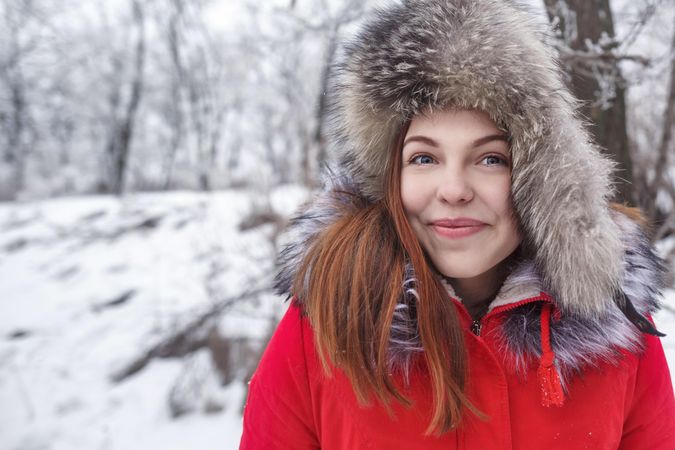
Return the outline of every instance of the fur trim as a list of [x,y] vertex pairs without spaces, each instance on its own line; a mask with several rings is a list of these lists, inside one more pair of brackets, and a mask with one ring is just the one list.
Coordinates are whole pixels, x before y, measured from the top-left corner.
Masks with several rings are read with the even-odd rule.
[[546,41],[546,32],[524,6],[513,0],[408,0],[377,12],[345,50],[344,57],[334,71],[330,121],[338,160],[369,200],[382,198],[384,169],[399,128],[414,115],[441,108],[477,109],[484,111],[509,134],[513,161],[512,188],[514,207],[523,229],[524,243],[533,256],[547,291],[556,297],[563,312],[583,317],[606,314],[622,279],[620,230],[610,217],[608,198],[612,195],[611,178],[613,165],[592,142],[577,115],[576,102],[563,83],[562,73]]
[[[557,366],[564,386],[572,375],[580,373],[583,368],[596,365],[601,362],[618,363],[622,356],[621,351],[639,352],[642,348],[641,333],[622,312],[617,304],[612,302],[602,315],[584,317],[577,315],[563,315],[560,320],[551,322],[552,347],[555,353]],[[665,263],[655,252],[648,239],[639,226],[621,213],[613,212],[613,219],[620,229],[624,248],[621,262],[624,269],[621,289],[641,315],[651,315],[659,309],[661,291],[665,288],[665,276],[667,269]],[[535,303],[522,306],[509,314],[499,330],[504,351],[517,371],[524,374],[532,359],[541,357],[540,322],[542,303]],[[528,261],[529,267],[520,268],[534,275],[537,269]]]
[[[641,334],[627,319],[616,304],[609,299],[609,306],[600,314],[584,315],[562,313],[560,320],[553,320],[551,324],[552,347],[556,355],[557,366],[564,386],[572,375],[587,366],[603,361],[618,362],[623,350],[634,352],[641,349]],[[295,236],[280,254],[279,264],[280,270],[275,280],[278,292],[289,297],[296,270],[311,244],[320,232],[353,208],[358,209],[368,204],[368,199],[359,193],[353,181],[347,176],[338,173],[329,181],[330,189],[322,193],[298,216],[291,223],[290,233]],[[624,270],[620,285],[622,291],[641,314],[651,314],[658,308],[660,293],[664,286],[666,267],[663,261],[656,255],[647,238],[638,225],[621,213],[613,212],[612,220],[621,231],[623,256],[619,261]],[[541,357],[540,324],[541,303],[531,303],[512,309],[498,331],[506,364],[522,374],[532,361]],[[388,355],[390,367],[408,375],[415,357],[423,351],[417,329],[416,314],[417,294],[414,289],[415,277],[411,267],[407,267],[399,303],[394,312]],[[545,290],[540,271],[535,260],[526,259],[519,262],[506,280],[490,306],[491,309],[529,298]],[[296,291],[298,301],[302,304],[303,293]],[[446,284],[450,295],[455,296],[451,286]]]
[[[367,204],[368,200],[360,194],[358,189],[353,180],[341,171],[334,172],[328,169],[324,180],[326,188],[324,192],[318,196],[304,208],[300,214],[291,219],[288,227],[289,241],[282,249],[278,258],[277,265],[280,269],[275,277],[274,286],[277,292],[290,298],[296,272],[311,244],[315,240],[319,233],[336,221],[341,215],[361,208]],[[303,297],[302,292],[295,292],[299,299]]]

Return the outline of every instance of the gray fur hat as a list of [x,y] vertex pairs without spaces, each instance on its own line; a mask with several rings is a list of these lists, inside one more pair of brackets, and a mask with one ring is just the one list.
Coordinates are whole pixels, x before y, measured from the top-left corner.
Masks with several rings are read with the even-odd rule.
[[525,249],[529,249],[547,290],[555,297],[558,307],[568,314],[591,317],[603,314],[616,298],[621,283],[623,249],[618,225],[612,220],[608,204],[612,191],[611,178],[613,165],[592,142],[577,112],[577,103],[564,84],[562,73],[551,48],[546,44],[546,34],[531,12],[513,0],[407,0],[376,12],[346,48],[343,57],[334,70],[330,121],[337,160],[365,197],[372,201],[382,198],[386,163],[401,126],[417,114],[430,109],[454,108],[483,110],[509,134],[512,157],[512,200],[523,231]]

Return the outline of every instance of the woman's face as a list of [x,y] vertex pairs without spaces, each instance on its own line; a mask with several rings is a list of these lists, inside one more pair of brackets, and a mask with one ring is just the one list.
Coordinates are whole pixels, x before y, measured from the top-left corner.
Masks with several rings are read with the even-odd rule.
[[414,117],[406,134],[402,151],[401,196],[405,213],[417,237],[438,271],[449,278],[472,278],[485,273],[503,261],[517,248],[521,241],[510,197],[510,152],[506,137],[484,112],[466,110],[447,110]]

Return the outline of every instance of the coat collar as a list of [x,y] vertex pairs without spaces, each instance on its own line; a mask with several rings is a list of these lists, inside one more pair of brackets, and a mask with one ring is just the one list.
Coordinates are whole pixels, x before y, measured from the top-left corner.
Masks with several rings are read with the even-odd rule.
[[[526,299],[537,297],[545,290],[540,276],[537,272],[534,263],[530,260],[521,260],[515,266],[500,288],[497,294],[488,307],[487,314],[503,306],[512,305],[521,302]],[[450,297],[454,298],[461,303],[463,301],[456,293],[451,283],[444,278],[442,281]]]

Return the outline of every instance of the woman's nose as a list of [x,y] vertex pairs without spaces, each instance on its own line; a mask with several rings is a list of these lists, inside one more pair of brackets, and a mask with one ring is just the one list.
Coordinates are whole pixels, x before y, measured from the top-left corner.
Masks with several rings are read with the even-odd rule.
[[474,195],[474,192],[468,179],[455,171],[444,174],[439,184],[437,191],[437,196],[440,201],[452,204],[462,204],[471,201]]

